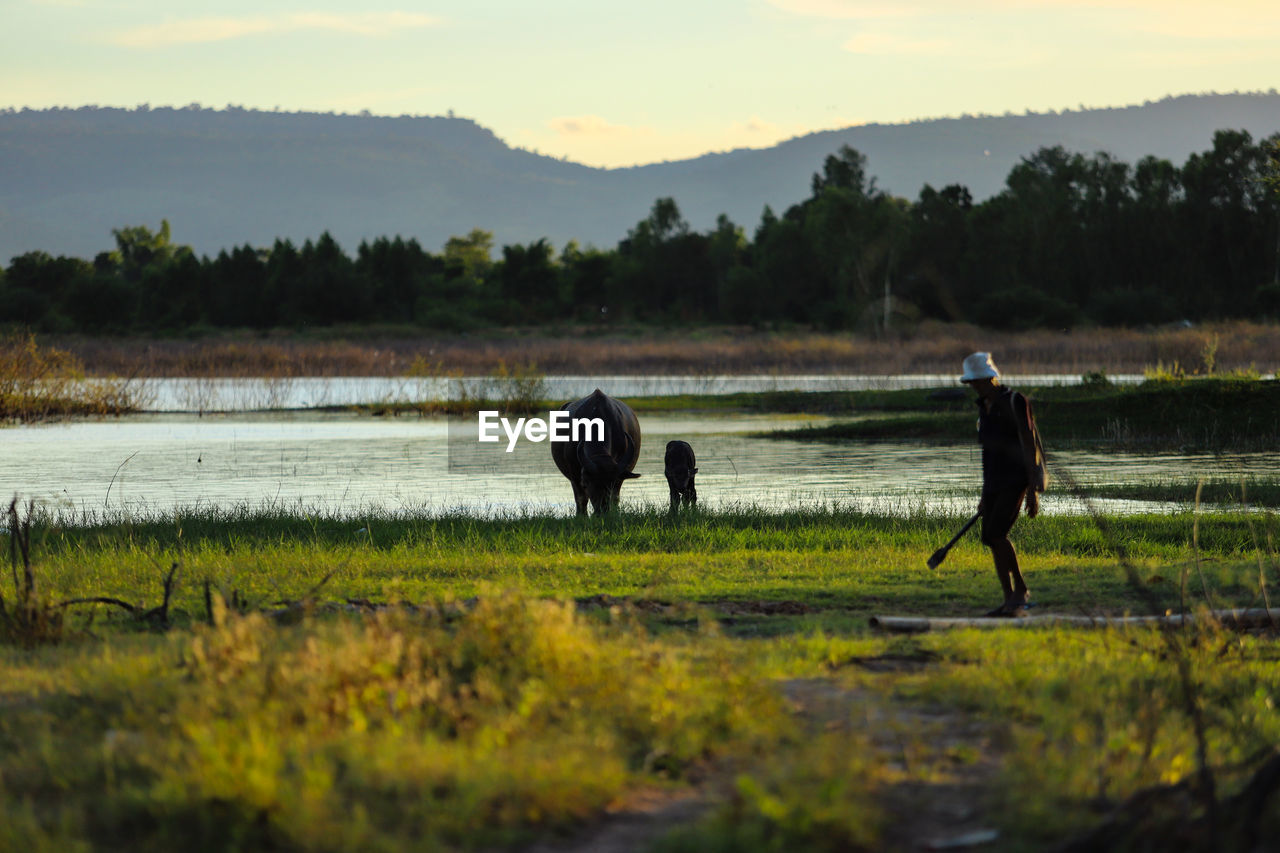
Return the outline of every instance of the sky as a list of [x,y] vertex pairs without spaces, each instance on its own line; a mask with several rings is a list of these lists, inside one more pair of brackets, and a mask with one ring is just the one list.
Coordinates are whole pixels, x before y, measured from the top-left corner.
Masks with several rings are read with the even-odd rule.
[[1130,105],[1178,94],[1270,90],[1280,86],[1280,7],[1278,0],[733,0],[436,0],[181,2],[170,0],[0,0],[0,107],[188,105],[391,115],[455,115],[474,119],[511,145],[595,166],[615,167],[686,158],[743,147],[767,147],[797,135],[867,123],[895,123],[928,118]]

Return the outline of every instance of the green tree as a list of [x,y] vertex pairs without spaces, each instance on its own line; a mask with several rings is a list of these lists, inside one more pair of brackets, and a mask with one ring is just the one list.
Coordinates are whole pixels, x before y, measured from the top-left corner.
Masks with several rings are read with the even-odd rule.
[[449,277],[462,278],[476,285],[483,282],[492,265],[493,233],[475,227],[464,237],[453,236],[447,241],[444,248],[444,258],[446,273]]
[[[731,284],[731,278],[735,270],[743,269],[748,256],[748,245],[743,229],[735,224],[724,214],[720,214],[717,218],[716,226],[709,236],[708,249],[709,260],[715,276],[716,300],[714,315],[716,319],[729,319],[726,301],[733,298],[729,292],[738,288],[744,279],[740,274],[735,278],[736,284]],[[743,320],[735,318],[739,323]]]
[[962,306],[970,301],[974,291],[968,262],[972,239],[969,219],[973,206],[972,196],[966,187],[954,184],[937,191],[926,183],[911,210],[910,237],[903,264],[908,279],[904,295],[913,300],[926,316],[952,320],[963,318],[965,313]]
[[301,270],[298,294],[302,301],[294,307],[302,321],[323,325],[358,322],[367,320],[371,303],[369,289],[357,274],[353,263],[329,232],[325,230],[314,244],[309,240],[305,242],[299,255]]
[[1280,133],[1275,133],[1262,144],[1266,159],[1263,177],[1263,184],[1267,188],[1270,209],[1273,220],[1276,239],[1273,261],[1273,270],[1272,283],[1276,289],[1280,291]]
[[1267,260],[1273,244],[1274,212],[1265,179],[1269,161],[1263,146],[1254,144],[1248,131],[1219,131],[1214,134],[1212,150],[1190,156],[1181,173],[1185,190],[1183,238],[1190,249],[1194,273],[1184,298],[1196,316],[1244,315],[1250,310],[1256,288],[1274,272]]
[[909,229],[908,204],[875,189],[875,181],[866,179],[865,156],[845,145],[837,155],[827,157],[822,174],[812,178],[813,197],[787,213],[801,222],[804,238],[815,254],[821,278],[820,291],[813,294],[822,324],[834,327],[849,327],[860,320],[882,330],[892,310],[892,287]]
[[419,300],[429,295],[444,267],[441,260],[424,251],[415,239],[403,240],[399,235],[392,239],[381,237],[371,242],[362,242],[358,248],[355,263],[356,271],[370,294],[370,316],[381,321],[408,322],[413,318]]
[[619,244],[610,281],[610,303],[626,310],[633,310],[648,319],[677,319],[685,321],[705,319],[713,312],[716,297],[714,272],[711,267],[708,236],[691,232],[672,198],[659,198],[655,202],[648,217],[637,224]]
[[559,262],[562,272],[567,302],[566,308],[571,316],[588,321],[607,321],[609,313],[610,278],[614,265],[614,254],[591,247],[585,250],[581,249],[575,241],[570,241],[562,251]]
[[544,238],[524,246],[510,245],[502,247],[503,259],[497,266],[496,272],[500,293],[512,322],[538,322],[553,318],[561,304],[559,270],[555,264],[551,244]]
[[209,300],[206,309],[209,322],[219,327],[237,327],[268,328],[278,322],[277,311],[278,295],[274,292],[269,274],[270,251],[255,249],[247,244],[228,252],[224,250],[207,266]]
[[80,259],[61,257],[55,258],[44,251],[34,251],[13,257],[4,277],[4,283],[0,290],[0,323],[15,324],[38,330],[55,331],[66,324],[64,311],[78,282],[94,275],[94,267]]
[[132,226],[111,230],[116,242],[120,266],[125,276],[135,280],[141,277],[143,270],[154,265],[164,265],[179,254],[190,253],[190,247],[174,245],[171,241],[171,229],[167,219],[162,219],[160,229],[154,233],[147,226]]

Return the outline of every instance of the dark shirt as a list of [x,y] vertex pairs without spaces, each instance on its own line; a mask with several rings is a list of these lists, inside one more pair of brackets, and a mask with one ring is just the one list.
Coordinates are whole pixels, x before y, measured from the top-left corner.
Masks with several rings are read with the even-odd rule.
[[978,436],[982,449],[983,493],[1026,487],[1028,483],[1026,464],[1015,415],[1015,407],[1022,417],[1026,417],[1026,400],[1022,395],[1007,388],[997,386],[997,393],[988,408],[980,397],[977,402],[979,409]]

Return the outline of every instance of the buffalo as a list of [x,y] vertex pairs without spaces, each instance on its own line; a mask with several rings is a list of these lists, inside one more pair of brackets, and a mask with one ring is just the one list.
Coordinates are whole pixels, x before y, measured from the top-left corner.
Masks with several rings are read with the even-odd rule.
[[694,453],[690,445],[683,440],[672,440],[666,445],[665,458],[665,474],[670,490],[670,512],[676,513],[681,502],[686,507],[696,505],[697,499],[694,476],[698,470]]
[[597,419],[603,423],[603,437],[589,428],[574,435],[570,441],[558,441],[551,444],[552,457],[561,473],[571,481],[578,515],[586,515],[588,500],[596,516],[605,513],[618,503],[621,484],[626,480],[640,477],[632,471],[639,457],[641,436],[637,417],[630,407],[596,389],[588,396],[560,407],[575,421]]

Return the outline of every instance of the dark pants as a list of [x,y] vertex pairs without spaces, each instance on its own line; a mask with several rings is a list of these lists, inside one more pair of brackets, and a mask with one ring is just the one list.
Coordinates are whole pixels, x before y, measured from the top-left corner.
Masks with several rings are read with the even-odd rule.
[[1016,552],[1008,536],[1020,512],[1026,489],[1025,485],[984,492],[981,535],[981,541],[991,549],[995,566],[1004,594],[1003,608],[1012,609],[1025,603],[1028,595],[1027,588],[1019,570]]

